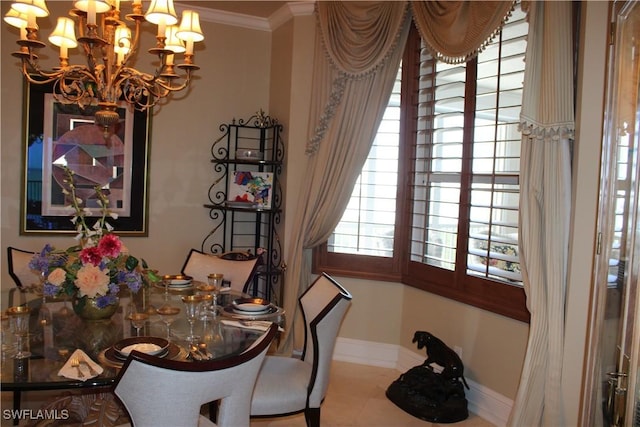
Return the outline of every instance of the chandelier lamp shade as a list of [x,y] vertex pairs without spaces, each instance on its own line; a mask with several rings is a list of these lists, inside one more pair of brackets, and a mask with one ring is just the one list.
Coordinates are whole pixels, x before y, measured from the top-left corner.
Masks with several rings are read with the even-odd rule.
[[[193,72],[199,68],[194,62],[194,43],[205,39],[200,26],[198,13],[190,10],[184,10],[179,24],[172,0],[152,0],[145,14],[141,0],[133,0],[128,13],[121,19],[121,6],[126,0],[75,0],[68,17],[58,17],[56,26],[47,41],[59,48],[59,66],[47,71],[40,67],[36,50],[47,46],[39,39],[37,19],[49,16],[49,11],[44,0],[15,0],[4,18],[6,23],[19,29],[19,50],[11,54],[21,60],[21,70],[27,80],[34,84],[53,83],[55,100],[65,104],[76,104],[82,109],[90,105],[96,105],[95,121],[107,134],[109,126],[119,120],[117,109],[118,101],[124,100],[139,110],[149,109],[173,92],[180,91],[189,86]],[[156,44],[148,51],[159,58],[159,66],[151,73],[140,72],[130,64],[138,49],[142,26],[145,21],[157,26]],[[85,59],[85,64],[69,64],[69,50],[79,48]],[[174,64],[176,54],[182,55],[183,62]]]

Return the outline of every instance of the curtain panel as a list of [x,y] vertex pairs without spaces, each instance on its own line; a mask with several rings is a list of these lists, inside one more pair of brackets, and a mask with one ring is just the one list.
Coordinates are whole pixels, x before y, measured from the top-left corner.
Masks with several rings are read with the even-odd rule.
[[[297,302],[299,297],[310,284],[311,274],[311,249],[327,240],[340,219],[352,193],[352,189],[368,154],[391,93],[410,27],[410,22],[406,2],[321,2],[316,5],[318,23],[315,48],[312,100],[310,112],[310,145],[306,148],[311,155],[306,158],[306,174],[297,201],[296,215],[293,219],[291,248],[286,273],[286,283],[294,284],[286,290],[284,303],[287,314],[286,336],[280,349],[283,353],[291,351],[301,332],[294,329],[299,307]],[[338,22],[346,27],[348,42],[340,40],[342,32],[335,28]],[[349,51],[359,58],[350,63],[346,60]],[[381,41],[382,46],[372,46],[370,38]],[[348,28],[362,28],[357,33]],[[372,60],[369,55],[373,55],[378,59]]]
[[565,312],[571,208],[571,144],[574,128],[573,87],[573,53],[572,2],[529,2],[529,33],[526,56],[527,66],[525,71],[522,108],[520,122],[522,134],[520,184],[519,252],[527,303],[531,316],[527,349],[519,387],[509,421],[510,426],[540,426],[565,425],[562,394],[562,368],[564,357]]

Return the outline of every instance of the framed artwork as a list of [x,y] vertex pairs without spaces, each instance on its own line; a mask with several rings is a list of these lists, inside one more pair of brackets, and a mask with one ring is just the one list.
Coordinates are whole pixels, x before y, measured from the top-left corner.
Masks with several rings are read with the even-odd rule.
[[270,209],[272,204],[273,178],[273,173],[269,172],[241,171],[233,171],[233,179],[229,184],[228,201],[236,203],[248,203],[259,208]]
[[109,209],[119,216],[116,220],[109,220],[118,235],[148,236],[148,156],[150,132],[150,112],[136,111],[123,101],[117,110],[121,120],[111,126],[106,133],[94,123],[95,106],[88,106],[83,109],[76,105],[65,104],[55,99],[52,84],[31,84],[25,80],[24,101],[24,156],[21,209],[21,234],[60,233],[75,234],[75,228],[70,219],[73,211],[63,193],[64,165],[75,172],[76,193],[88,209],[97,215],[99,210],[95,189],[98,185],[109,200]]

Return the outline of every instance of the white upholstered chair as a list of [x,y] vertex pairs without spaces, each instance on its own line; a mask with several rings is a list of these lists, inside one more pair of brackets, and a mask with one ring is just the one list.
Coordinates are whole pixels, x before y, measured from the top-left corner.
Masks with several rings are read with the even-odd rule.
[[[277,332],[277,325],[273,324],[251,347],[239,355],[219,360],[193,362],[168,360],[134,351],[129,356],[117,378],[114,387],[114,392],[121,401],[128,412],[134,427],[193,427],[197,426],[246,427],[250,425],[250,405],[252,392],[257,375],[269,346]],[[200,414],[201,405],[216,400],[220,400],[216,424]]]
[[255,257],[247,260],[237,260],[225,259],[220,256],[204,253],[195,249],[191,249],[181,271],[183,275],[191,276],[195,280],[203,282],[207,282],[209,273],[220,273],[224,275],[223,280],[230,282],[231,288],[239,292],[250,293],[249,288],[253,281],[254,276],[256,272],[259,258]]
[[[14,280],[16,287],[10,290],[8,298],[8,306],[24,304],[26,301],[25,294],[31,286],[39,283],[39,277],[34,271],[30,269],[29,264],[35,252],[27,251],[9,246],[7,250],[8,271],[10,276]],[[20,302],[16,304],[14,301],[14,295],[16,291],[19,293]]]
[[320,407],[327,390],[332,357],[339,328],[352,298],[351,294],[327,274],[323,272],[299,299],[305,323],[305,342],[301,358],[274,356],[267,356],[258,376],[251,405],[251,417],[268,417],[286,415],[304,411],[307,427],[320,427]]

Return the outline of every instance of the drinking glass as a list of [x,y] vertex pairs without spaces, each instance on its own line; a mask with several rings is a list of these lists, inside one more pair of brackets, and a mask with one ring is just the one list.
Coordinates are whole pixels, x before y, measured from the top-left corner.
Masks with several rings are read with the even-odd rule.
[[145,324],[149,316],[148,313],[144,312],[138,312],[136,311],[129,314],[129,319],[136,330],[136,336],[139,337],[140,335],[140,330]]
[[216,287],[207,283],[203,283],[197,286],[197,290],[200,292],[203,297],[203,307],[206,316],[210,315],[214,317],[217,315],[216,308],[216,296],[215,292],[218,291]]
[[218,307],[217,300],[218,293],[222,285],[224,275],[220,273],[213,273],[208,275],[208,285],[210,288],[209,292],[211,292],[213,297],[212,305],[211,306],[214,314],[217,314]]
[[211,318],[215,318],[215,313],[211,310],[213,298],[211,294],[206,293],[204,294],[200,294],[201,298],[202,298],[200,310],[200,319],[205,323]]
[[24,349],[24,338],[28,337],[29,329],[30,308],[26,306],[15,306],[8,308],[6,313],[11,319],[15,336],[17,340],[17,350],[13,357],[17,359],[26,358],[32,355],[29,351]]
[[9,317],[4,311],[1,315],[1,319],[2,331],[1,329],[2,337],[2,348],[1,346],[2,358],[3,360],[13,352],[13,344],[10,339],[11,326]]
[[186,340],[191,343],[195,343],[199,337],[194,334],[194,325],[199,316],[200,309],[202,301],[202,295],[189,295],[184,297],[183,295],[182,300],[185,306],[186,316],[190,326],[190,331],[189,335]]
[[177,318],[180,312],[180,307],[173,305],[168,299],[163,305],[156,309],[157,314],[161,316],[161,320],[166,326],[167,336],[167,340],[170,340],[171,331],[170,330],[171,325]]

